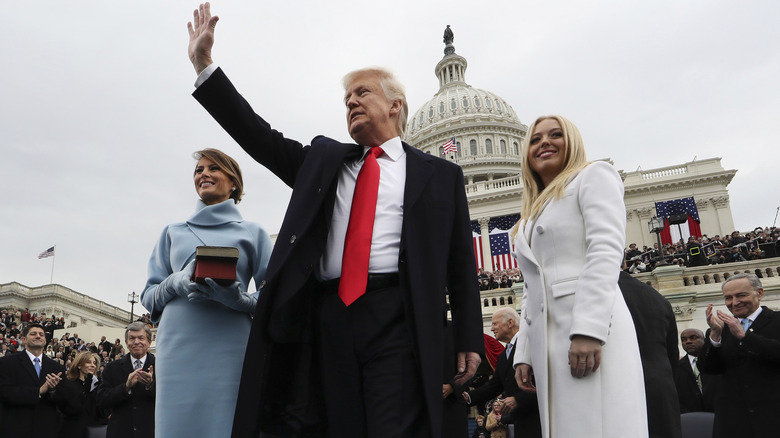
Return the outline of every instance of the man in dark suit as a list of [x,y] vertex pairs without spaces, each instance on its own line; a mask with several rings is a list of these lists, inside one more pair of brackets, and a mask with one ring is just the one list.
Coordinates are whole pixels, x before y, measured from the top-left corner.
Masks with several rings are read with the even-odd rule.
[[680,336],[682,347],[687,354],[678,361],[675,376],[675,380],[680,406],[680,413],[695,412],[714,412],[714,401],[720,386],[721,375],[701,373],[698,367],[698,360],[705,342],[705,335],[700,329],[690,328],[683,331]]
[[620,271],[618,283],[627,306],[634,322],[644,375],[649,438],[680,438],[681,434],[680,412],[674,382],[674,371],[679,355],[677,343],[677,328],[674,313],[669,303],[660,293],[650,286],[638,280],[625,271]]
[[537,397],[534,393],[525,392],[520,390],[515,380],[515,371],[512,365],[515,353],[514,345],[521,320],[519,315],[514,309],[506,307],[496,310],[492,316],[491,329],[496,339],[506,344],[506,349],[498,355],[494,372],[492,378],[479,388],[461,393],[464,399],[469,405],[482,406],[488,401],[497,397],[501,398],[503,402],[501,423],[508,424],[514,424],[516,437],[533,438],[542,436]]
[[154,377],[154,356],[148,352],[152,334],[148,326],[140,322],[134,322],[127,326],[125,333],[125,341],[129,352],[120,359],[109,363],[104,370],[101,383],[98,389],[97,398],[98,407],[111,411],[107,431],[107,438],[154,438],[154,424],[156,381]]
[[64,391],[56,391],[65,374],[66,369],[42,353],[47,341],[43,327],[35,322],[26,325],[21,335],[26,350],[0,358],[0,402],[3,406],[0,422],[0,435],[17,438],[56,436],[60,426],[60,415],[56,407],[66,405],[69,401],[65,396]]
[[715,420],[713,432],[713,438],[741,436],[756,438],[776,437],[779,433],[776,418],[780,408],[780,327],[780,316],[769,308],[759,305],[764,292],[760,281],[755,274],[739,274],[729,277],[721,286],[726,305],[731,315],[719,310],[714,312],[712,304],[707,308],[706,315],[709,328],[698,364],[701,373],[722,374],[722,385],[715,402]]
[[[474,276],[476,272],[462,170],[456,165],[421,152],[401,141],[409,109],[401,85],[384,69],[368,69],[348,74],[344,79],[348,129],[356,144],[345,144],[319,135],[309,147],[285,138],[254,112],[221,71],[211,61],[215,22],[206,3],[195,14],[194,26],[190,25],[190,58],[199,76],[194,96],[249,155],[274,173],[294,190],[271,257],[250,334],[234,422],[233,437],[254,437],[262,429],[283,436],[370,436],[441,437],[442,416],[442,368],[448,292],[460,383],[474,375],[483,349],[481,308]],[[378,172],[378,187],[365,191],[377,194],[365,216],[350,218],[363,187],[358,175],[365,162],[371,176]],[[352,252],[353,226],[374,224],[361,233],[366,252],[357,257],[345,255]],[[358,260],[363,266],[350,269]]]

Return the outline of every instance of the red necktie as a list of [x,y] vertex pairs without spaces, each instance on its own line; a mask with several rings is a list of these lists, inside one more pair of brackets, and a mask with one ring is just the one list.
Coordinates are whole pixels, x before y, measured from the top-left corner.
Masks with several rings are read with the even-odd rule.
[[380,170],[376,158],[384,152],[380,147],[373,147],[369,151],[358,175],[352,202],[348,227],[346,232],[338,294],[347,307],[365,293],[368,276],[369,259],[379,184]]

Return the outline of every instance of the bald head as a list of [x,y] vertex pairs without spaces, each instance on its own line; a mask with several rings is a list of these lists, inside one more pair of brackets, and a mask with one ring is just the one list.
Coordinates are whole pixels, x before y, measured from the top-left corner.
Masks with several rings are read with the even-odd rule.
[[701,330],[694,328],[690,328],[683,331],[680,336],[682,346],[686,353],[692,356],[698,356],[704,344],[704,334]]

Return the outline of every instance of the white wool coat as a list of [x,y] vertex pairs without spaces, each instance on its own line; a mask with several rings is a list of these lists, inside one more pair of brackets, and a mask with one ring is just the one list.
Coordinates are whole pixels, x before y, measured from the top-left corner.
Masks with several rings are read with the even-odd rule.
[[[622,259],[626,219],[621,178],[612,166],[604,162],[596,162],[589,165],[568,182],[563,198],[550,200],[534,221],[523,221],[515,239],[515,252],[524,280],[520,330],[514,364],[529,363],[533,369],[544,438],[570,438],[648,437],[642,366],[632,319],[618,287],[619,270]],[[573,335],[587,335],[602,342],[602,364],[594,374],[583,378],[572,378],[568,361],[569,341]]]

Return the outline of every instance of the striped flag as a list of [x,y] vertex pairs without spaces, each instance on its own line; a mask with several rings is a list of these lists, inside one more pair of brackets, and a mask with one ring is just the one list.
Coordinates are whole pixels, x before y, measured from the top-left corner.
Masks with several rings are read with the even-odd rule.
[[480,268],[484,269],[484,261],[482,257],[482,239],[481,235],[476,233],[472,233],[473,239],[474,254],[478,271]]
[[490,233],[490,243],[493,266],[493,270],[501,270],[517,268],[517,262],[512,254],[514,249],[512,244],[510,242],[508,230],[504,230],[496,229]]
[[41,259],[49,257],[53,257],[55,253],[55,251],[54,247],[50,247],[50,248],[42,252],[38,255],[38,259]]
[[443,151],[443,155],[451,152],[453,153],[457,152],[457,148],[456,139],[457,138],[453,137],[452,138],[442,145]]

